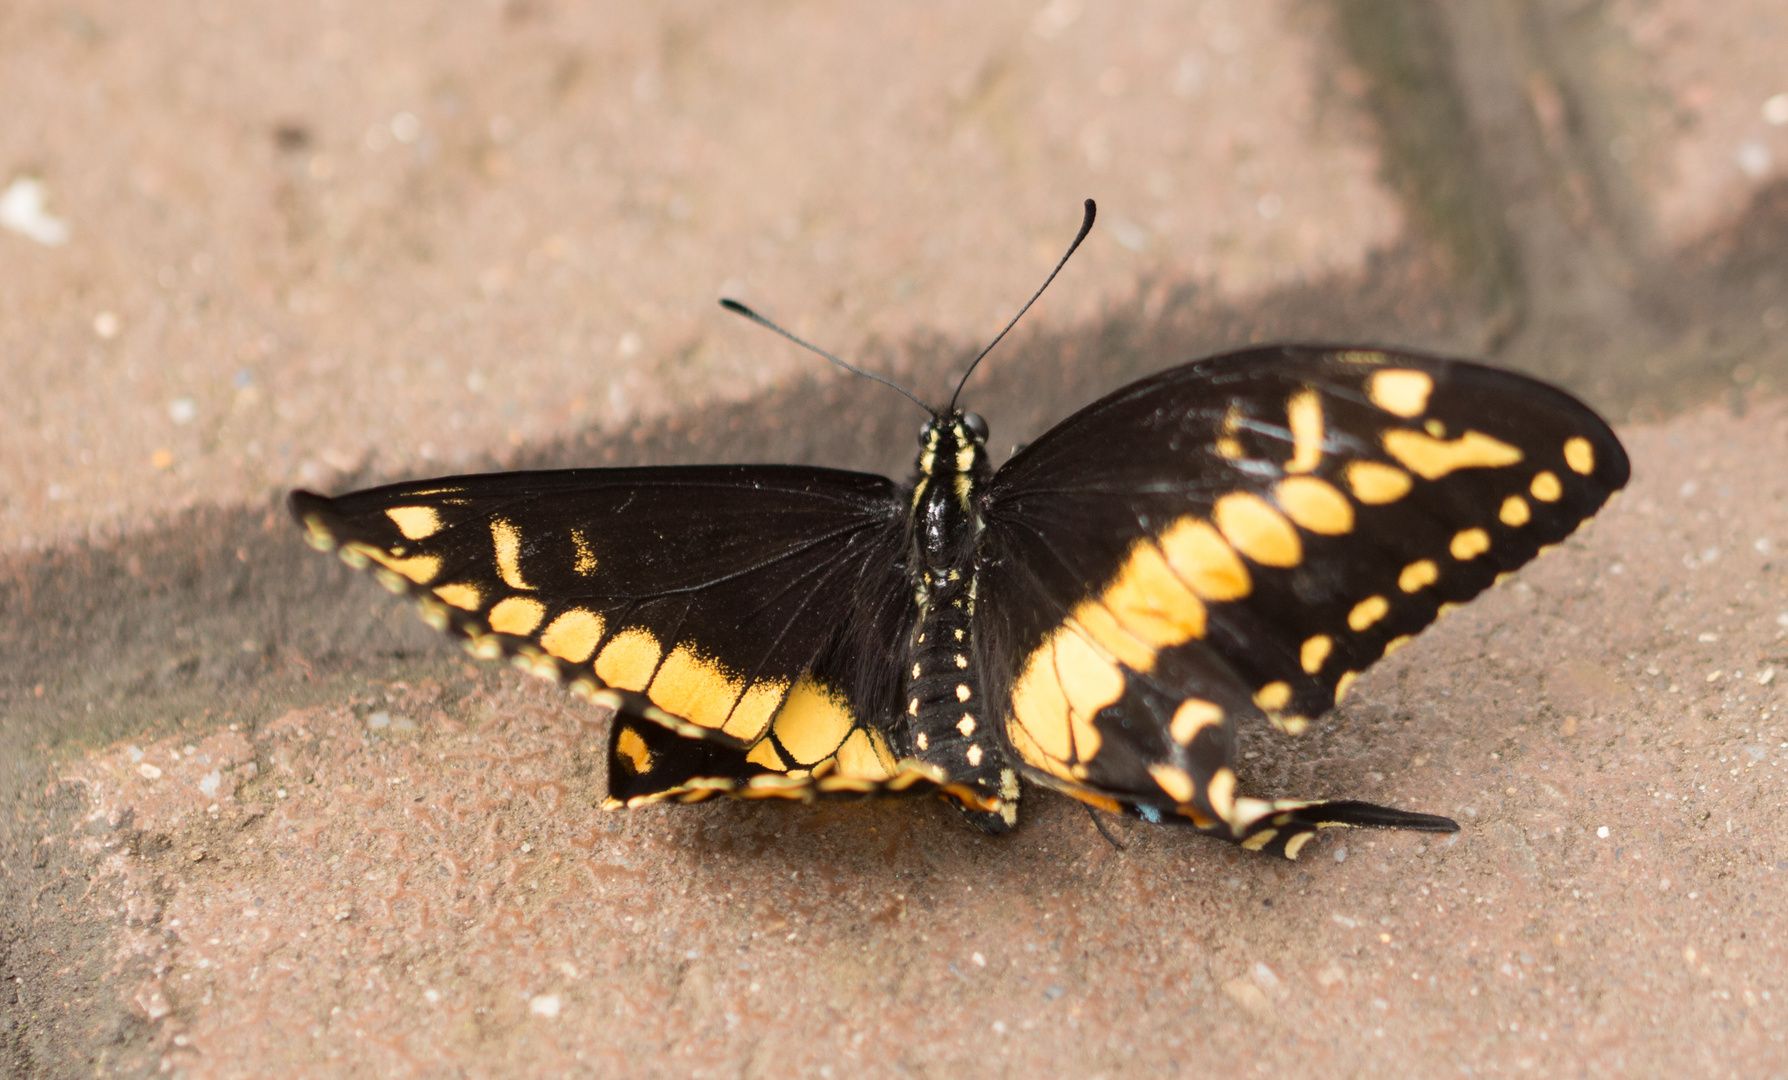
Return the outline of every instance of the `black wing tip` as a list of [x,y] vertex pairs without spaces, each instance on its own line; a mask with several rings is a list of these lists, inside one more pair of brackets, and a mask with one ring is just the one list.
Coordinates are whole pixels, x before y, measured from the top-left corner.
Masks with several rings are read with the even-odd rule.
[[333,508],[333,499],[304,489],[293,489],[287,496],[287,509],[301,525],[308,515],[331,512]]

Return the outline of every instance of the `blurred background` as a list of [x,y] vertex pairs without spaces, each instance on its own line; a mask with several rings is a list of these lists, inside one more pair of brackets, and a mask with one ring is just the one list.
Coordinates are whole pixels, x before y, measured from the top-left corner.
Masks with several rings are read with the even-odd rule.
[[[1095,197],[1101,214],[1092,239],[965,393],[1005,450],[1123,381],[1208,352],[1269,339],[1361,341],[1487,358],[1559,381],[1625,425],[1660,422],[1709,403],[1714,427],[1767,403],[1788,378],[1788,12],[1780,0],[1455,0],[1440,5],[1304,0],[659,3],[528,0],[250,5],[213,0],[13,0],[0,20],[0,649],[0,793],[18,809],[8,843],[9,981],[88,1002],[60,1027],[19,1013],[1,1044],[24,1076],[88,1068],[110,1039],[143,1068],[213,1069],[174,1052],[168,1010],[191,1026],[205,1007],[114,957],[113,924],[44,929],[43,883],[92,876],[87,856],[32,846],[95,812],[54,778],[65,755],[121,739],[197,738],[229,713],[255,725],[377,679],[439,678],[517,695],[508,679],[463,673],[450,648],[296,542],[279,502],[295,484],[327,490],[432,473],[549,465],[774,459],[907,472],[918,410],[717,309],[731,295],[934,401],[1040,282]],[[1272,1011],[1277,981],[1229,994],[1247,1025]],[[25,927],[76,960],[24,959]],[[644,1049],[628,1060],[646,1076],[672,1071]],[[309,1061],[301,1038],[266,1060]]]

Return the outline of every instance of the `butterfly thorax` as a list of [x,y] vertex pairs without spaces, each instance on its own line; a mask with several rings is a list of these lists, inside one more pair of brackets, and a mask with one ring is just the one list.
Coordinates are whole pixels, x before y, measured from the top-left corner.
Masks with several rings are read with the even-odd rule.
[[972,633],[977,584],[973,569],[976,539],[983,526],[977,507],[979,492],[992,472],[985,448],[986,426],[977,416],[958,412],[936,420],[924,429],[913,498],[915,590],[919,613],[911,635],[907,672],[907,722],[915,755],[946,770],[951,784],[969,788],[984,802],[999,799],[1002,809],[992,813],[956,800],[965,817],[988,832],[1005,832],[1015,822],[1018,788],[1015,772],[1001,749],[992,702],[984,700]]

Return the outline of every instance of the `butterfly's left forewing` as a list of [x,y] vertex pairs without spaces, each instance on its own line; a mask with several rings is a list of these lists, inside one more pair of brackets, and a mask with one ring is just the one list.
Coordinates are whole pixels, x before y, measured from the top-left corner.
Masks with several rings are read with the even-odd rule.
[[296,491],[291,506],[312,543],[374,573],[390,590],[415,596],[430,624],[460,636],[475,656],[508,657],[525,671],[562,681],[618,711],[611,741],[611,777],[622,803],[777,787],[792,793],[818,788],[877,787],[902,777],[903,748],[887,720],[897,714],[899,646],[913,603],[903,575],[904,509],[891,481],[863,474],[785,466],[716,466],[494,474],[386,486],[332,499]]
[[1431,622],[1447,605],[1464,601],[1573,531],[1627,480],[1627,459],[1605,423],[1569,396],[1523,376],[1462,362],[1374,350],[1272,347],[1192,363],[1129,386],[1073,416],[1016,455],[988,486],[978,574],[984,611],[979,632],[986,678],[1007,703],[1007,737],[1035,778],[1097,803],[1103,799],[1155,819],[1169,813],[1204,827],[1216,821],[1252,846],[1284,845],[1322,822],[1440,827],[1446,822],[1357,804],[1273,804],[1236,797],[1230,738],[1237,719],[1264,714],[1293,732],[1334,705],[1364,668]]

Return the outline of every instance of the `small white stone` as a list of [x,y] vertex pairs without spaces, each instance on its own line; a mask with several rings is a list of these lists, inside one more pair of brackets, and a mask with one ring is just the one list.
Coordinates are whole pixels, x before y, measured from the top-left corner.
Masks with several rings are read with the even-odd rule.
[[971,954],[971,959],[974,964],[979,967],[986,967],[986,961],[984,956],[981,952],[977,951]]
[[545,994],[532,997],[529,1003],[529,1009],[532,1014],[555,1019],[560,1013],[562,1005],[560,997],[556,994]]
[[1610,836],[1610,829],[1606,826],[1600,826],[1597,830],[1596,835],[1600,838],[1605,839]]
[[147,762],[138,765],[137,772],[146,779],[152,780],[159,779],[162,775],[162,770],[157,766]]

